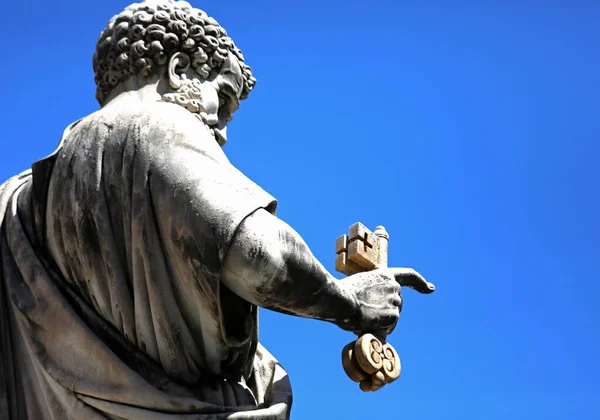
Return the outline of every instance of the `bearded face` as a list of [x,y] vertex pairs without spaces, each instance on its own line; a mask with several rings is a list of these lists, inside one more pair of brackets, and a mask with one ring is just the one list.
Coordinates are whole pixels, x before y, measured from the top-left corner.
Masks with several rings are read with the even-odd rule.
[[211,130],[214,130],[215,139],[222,146],[227,142],[227,124],[232,120],[233,114],[239,107],[244,85],[243,77],[240,65],[236,57],[231,54],[229,54],[220,71],[215,77],[202,84],[203,88],[203,96],[205,99],[206,122]]
[[227,142],[227,125],[232,119],[233,114],[239,107],[244,88],[244,82],[243,75],[239,61],[233,55],[229,54],[222,67],[205,79],[194,70],[185,65],[180,71],[176,70],[181,61],[187,63],[188,59],[184,54],[180,54],[175,58],[177,62],[173,64],[169,76],[173,91],[163,95],[163,101],[174,103],[183,107],[193,113],[197,114],[210,131],[221,147]]

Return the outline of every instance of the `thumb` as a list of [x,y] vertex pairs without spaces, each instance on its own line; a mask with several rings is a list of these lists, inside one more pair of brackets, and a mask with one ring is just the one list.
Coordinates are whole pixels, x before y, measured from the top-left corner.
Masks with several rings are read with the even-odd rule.
[[390,269],[392,274],[397,282],[402,286],[408,287],[420,293],[426,294],[430,294],[435,290],[435,286],[433,284],[426,281],[423,276],[413,269],[405,268],[394,268]]

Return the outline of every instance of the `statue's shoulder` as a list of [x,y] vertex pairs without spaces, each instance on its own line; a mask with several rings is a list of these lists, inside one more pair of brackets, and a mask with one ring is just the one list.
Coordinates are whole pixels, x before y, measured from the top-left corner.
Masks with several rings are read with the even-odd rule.
[[109,105],[81,120],[82,125],[106,125],[114,129],[130,129],[134,126],[138,126],[146,130],[159,131],[163,133],[170,131],[175,131],[179,135],[187,131],[191,133],[198,132],[199,127],[204,126],[196,116],[180,106],[174,104],[163,102],[153,102],[137,106],[132,106],[125,104],[121,104]]
[[195,150],[225,161],[225,156],[207,127],[196,115],[175,104],[160,102],[130,105],[124,104],[109,105],[85,117],[73,126],[69,132],[65,134],[62,144],[67,145],[73,150],[86,150],[91,147],[99,146],[108,153],[112,150],[120,150],[133,142],[141,142],[145,146],[137,152],[142,153],[152,150],[154,154],[158,150],[178,145],[194,145]]

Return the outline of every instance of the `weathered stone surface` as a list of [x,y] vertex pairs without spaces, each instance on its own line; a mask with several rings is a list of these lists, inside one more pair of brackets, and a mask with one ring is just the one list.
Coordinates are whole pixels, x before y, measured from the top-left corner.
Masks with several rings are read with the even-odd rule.
[[[0,186],[0,419],[288,419],[291,407],[291,387],[285,371],[257,341],[257,305],[284,313],[331,322],[358,335],[376,331],[384,336],[394,330],[401,307],[400,287],[405,284],[425,294],[434,290],[414,269],[386,268],[366,248],[365,257],[373,270],[338,280],[317,261],[301,237],[275,215],[276,200],[231,165],[220,147],[227,141],[226,125],[256,82],[240,51],[215,20],[184,2],[152,0],[132,5],[111,20],[99,39],[93,60],[100,110],[68,126],[55,153]],[[381,385],[381,377],[355,377],[372,390]],[[367,235],[367,246],[382,246]]]

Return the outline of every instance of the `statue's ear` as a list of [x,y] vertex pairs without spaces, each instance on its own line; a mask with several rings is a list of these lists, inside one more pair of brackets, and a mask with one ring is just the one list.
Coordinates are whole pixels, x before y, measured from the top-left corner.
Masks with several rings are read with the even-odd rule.
[[189,56],[185,53],[179,52],[172,55],[169,61],[168,66],[168,73],[169,83],[172,89],[177,89],[181,87],[182,81],[186,79],[185,72],[189,69],[191,61]]

